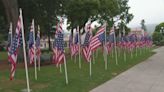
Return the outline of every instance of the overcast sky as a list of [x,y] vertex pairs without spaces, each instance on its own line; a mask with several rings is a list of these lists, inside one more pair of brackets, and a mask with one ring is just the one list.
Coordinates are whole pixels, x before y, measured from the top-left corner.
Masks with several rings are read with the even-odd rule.
[[132,21],[130,22],[129,26],[131,27],[140,26],[140,21],[143,19],[145,19],[146,24],[157,24],[161,22],[164,22],[164,0],[129,0],[129,6],[131,7],[130,12],[133,13],[134,17]]

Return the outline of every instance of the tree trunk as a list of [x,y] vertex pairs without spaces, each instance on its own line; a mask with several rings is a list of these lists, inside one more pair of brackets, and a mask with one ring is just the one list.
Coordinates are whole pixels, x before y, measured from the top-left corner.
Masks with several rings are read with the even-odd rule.
[[18,1],[16,0],[2,0],[2,2],[4,6],[6,14],[8,25],[11,21],[13,24],[13,30],[15,30],[17,21],[18,19]]
[[49,47],[49,51],[51,51],[51,43],[50,39],[51,41],[50,32],[49,29],[47,33],[48,33],[48,41]]

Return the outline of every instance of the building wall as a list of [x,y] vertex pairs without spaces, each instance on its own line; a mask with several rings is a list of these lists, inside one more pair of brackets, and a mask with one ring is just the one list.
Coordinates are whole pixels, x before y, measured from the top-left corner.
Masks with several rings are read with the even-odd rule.
[[[40,43],[40,48],[43,49],[48,49],[49,47],[48,38],[43,38],[45,39],[41,38]],[[68,39],[64,39],[64,43],[65,45],[63,46],[68,47],[69,43],[69,40]],[[51,43],[51,47],[53,47],[54,38],[53,40],[51,37],[50,41]]]

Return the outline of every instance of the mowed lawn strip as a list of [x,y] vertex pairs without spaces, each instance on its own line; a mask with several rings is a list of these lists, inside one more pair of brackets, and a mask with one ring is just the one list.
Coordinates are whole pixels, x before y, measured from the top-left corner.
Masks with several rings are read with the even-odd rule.
[[[144,53],[143,49],[141,54],[140,55],[139,51],[137,56],[135,56],[135,52],[133,52],[133,58],[130,57],[130,53],[127,54],[127,60],[126,62],[124,61],[123,52],[120,53],[120,56],[118,56],[118,65],[115,64],[115,57],[113,57],[108,55],[108,70],[105,70],[104,65],[104,61],[102,51],[99,51],[98,56],[99,57],[95,57],[95,64],[92,63],[92,77],[89,76],[89,63],[85,62],[82,57],[81,62],[82,60],[82,67],[83,68],[79,69],[78,64],[78,56],[76,62],[69,57],[67,55],[67,63],[68,75],[69,83],[67,86],[65,83],[64,67],[62,64],[62,72],[61,74],[58,67],[57,69],[55,65],[42,66],[40,71],[38,71],[38,80],[35,80],[34,75],[34,68],[29,68],[30,87],[32,90],[32,92],[87,92],[92,89],[116,76],[122,72],[123,72],[137,64],[145,60],[149,57],[153,55],[154,53],[148,50]],[[5,70],[1,71],[0,69],[0,92],[19,92],[24,89],[26,88],[26,83],[25,70],[23,69],[18,69],[16,70],[15,79],[12,81],[9,80],[9,70]]]
[[0,51],[0,62],[7,59],[8,56],[7,55],[6,51]]

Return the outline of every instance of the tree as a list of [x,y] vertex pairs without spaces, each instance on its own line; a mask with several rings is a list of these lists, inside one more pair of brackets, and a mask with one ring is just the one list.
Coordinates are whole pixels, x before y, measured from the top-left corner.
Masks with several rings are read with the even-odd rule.
[[18,4],[17,0],[1,0],[5,9],[5,11],[7,19],[7,20],[8,25],[11,21],[13,24],[13,29],[15,29],[18,17]]
[[161,42],[164,40],[164,38],[160,32],[154,32],[153,35],[153,40],[154,44],[159,45],[163,44],[164,46],[164,43]]
[[[133,19],[133,15],[130,13],[129,12],[130,7],[128,5],[128,0],[99,0],[100,2],[99,12],[96,18],[100,21],[98,22],[102,24],[105,20],[108,24],[108,28],[107,28],[108,30],[112,27],[114,23],[119,22],[120,26],[119,30],[116,31],[121,31],[120,32],[121,33],[123,29],[124,28],[128,33],[128,30],[126,30],[127,26],[126,25]],[[120,33],[118,32],[116,32],[118,33]]]
[[98,6],[98,0],[68,0],[68,2],[66,2],[64,6],[65,6],[65,14],[68,20],[69,25],[70,23],[69,28],[73,30],[73,29],[77,27],[78,25],[80,28],[81,29],[86,23],[87,22],[89,21],[87,20],[91,20],[93,16],[97,14]]
[[80,27],[84,27],[85,24],[89,19],[92,23],[93,21],[97,21],[101,24],[104,24],[102,23],[107,22],[109,27],[108,26],[108,30],[116,21],[121,20],[119,19],[125,20],[125,23],[129,23],[133,17],[133,15],[129,13],[129,8],[130,8],[127,3],[128,3],[128,0],[70,0],[63,6],[67,6],[65,8],[66,13],[64,14],[67,16],[69,24],[70,24],[71,29],[75,28],[78,25],[80,25]]
[[159,45],[164,45],[164,22],[159,24],[155,27],[155,30],[153,34],[153,40],[154,44]]
[[50,39],[51,35],[54,35],[51,32],[53,24],[54,25],[56,25],[57,21],[57,16],[64,14],[62,13],[63,0],[47,0],[49,1],[45,0],[19,0],[19,8],[20,6],[23,10],[23,14],[25,18],[24,19],[25,25],[25,29],[29,29],[31,21],[34,17],[35,21],[35,23],[40,25],[41,29],[41,34],[43,34],[47,36],[48,36],[49,46],[49,51],[51,48]]
[[[155,27],[155,32],[161,32],[164,31],[164,29],[163,28],[164,28],[164,22],[159,24]],[[163,27],[163,28],[162,27]]]

